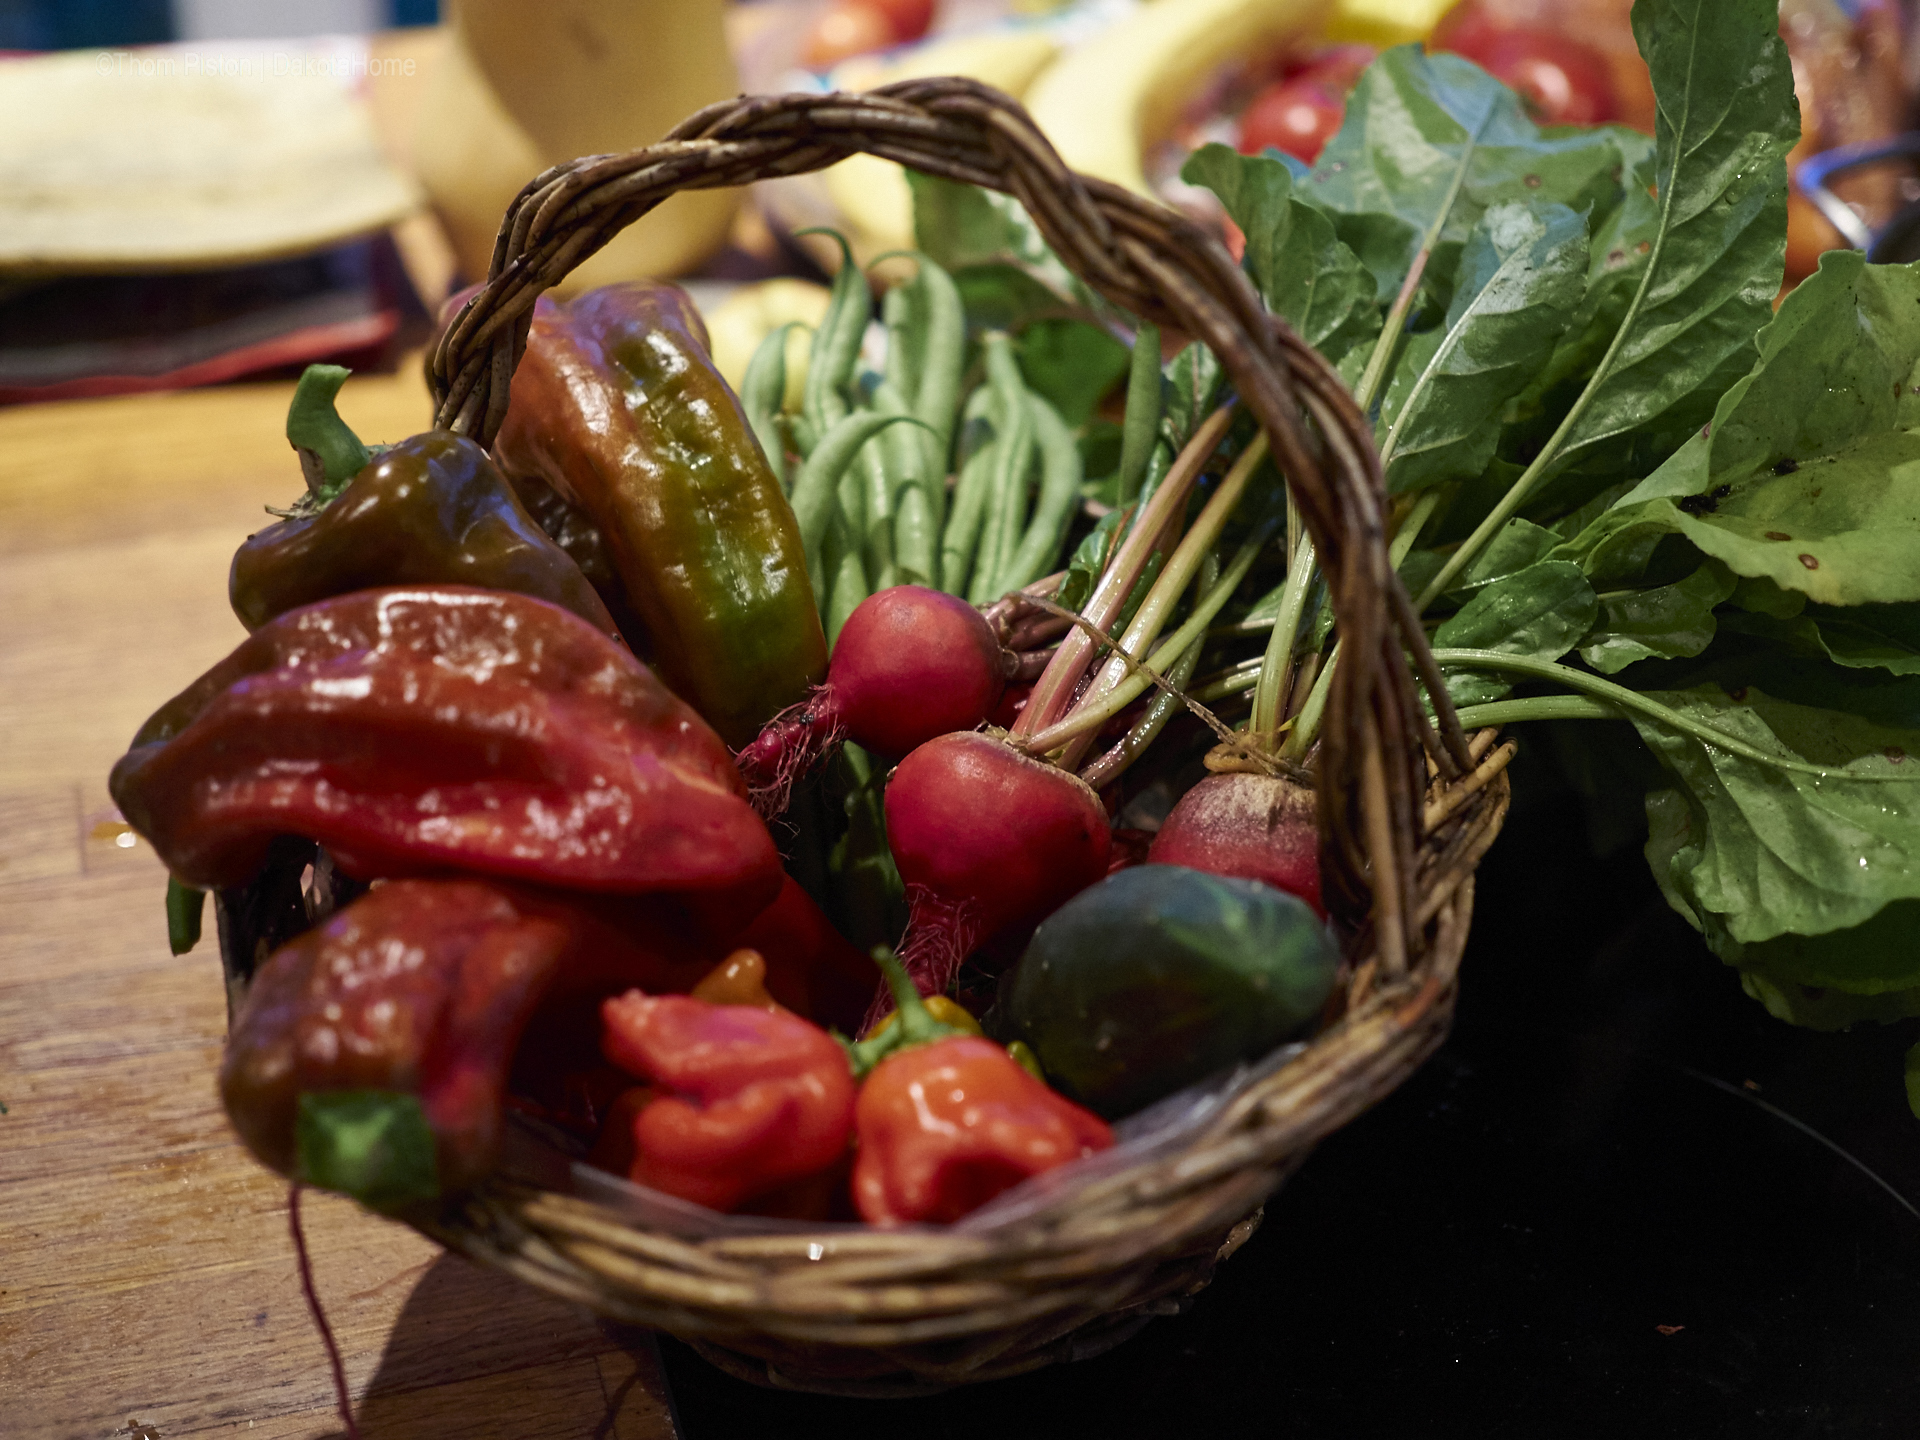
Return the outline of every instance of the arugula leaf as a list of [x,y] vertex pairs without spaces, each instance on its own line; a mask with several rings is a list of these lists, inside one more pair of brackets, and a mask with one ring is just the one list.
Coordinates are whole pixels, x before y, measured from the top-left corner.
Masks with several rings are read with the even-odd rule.
[[1030,388],[1053,405],[1069,427],[1077,428],[1088,420],[1097,404],[1129,368],[1130,350],[1102,327],[1078,320],[1060,318],[1036,320],[1019,332],[1017,359],[1023,376]]
[[1840,608],[1814,605],[1792,614],[1732,613],[1722,621],[1728,629],[1768,640],[1791,652],[1828,659],[1848,669],[1882,669],[1896,675],[1920,675],[1920,615],[1912,605],[1883,605]]
[[[1808,775],[1752,761],[1643,717],[1630,715],[1643,738],[1678,785],[1649,795],[1649,862],[1670,903],[1697,926],[1723,958],[1738,959],[1739,947],[1790,933],[1809,937],[1862,924],[1893,900],[1920,898],[1920,789],[1913,785]],[[1649,697],[1772,754],[1878,775],[1901,775],[1900,767],[1920,765],[1920,730],[1885,726],[1853,715],[1787,702],[1750,687],[1737,700],[1712,684]]]
[[1784,302],[1777,318],[1760,333],[1758,363],[1720,402],[1709,432],[1695,436],[1597,524],[1589,543],[1618,545],[1617,535],[1654,527],[1678,532],[1734,570],[1832,605],[1920,600],[1920,328],[1920,266],[1870,266],[1858,252],[1836,252]]
[[1646,657],[1691,658],[1705,650],[1717,633],[1713,608],[1727,598],[1735,586],[1734,577],[1718,562],[1709,562],[1678,582],[1643,590],[1606,594],[1600,596],[1600,617],[1595,627],[1581,642],[1580,653],[1588,665],[1604,674],[1613,674]]
[[1785,260],[1786,153],[1800,136],[1791,73],[1774,0],[1664,0],[1634,6],[1634,34],[1651,69],[1657,102],[1655,180],[1657,213],[1632,219],[1652,229],[1607,234],[1602,255],[1645,253],[1646,265],[1606,359],[1600,364],[1555,458],[1563,465],[1587,449],[1658,421],[1703,390],[1712,403],[1730,361],[1749,364],[1753,334],[1769,319]]
[[1387,429],[1381,447],[1389,491],[1396,493],[1479,473],[1492,457],[1501,432],[1501,407],[1539,372],[1582,297],[1588,254],[1584,219],[1561,204],[1500,203],[1489,208],[1468,239],[1456,271],[1451,304],[1441,328],[1412,337],[1388,387],[1381,418]]
[[1452,593],[1471,592],[1524,569],[1547,557],[1556,547],[1553,533],[1522,519],[1514,518],[1500,531],[1459,579]]
[[[1490,650],[1552,661],[1564,654],[1593,626],[1597,603],[1593,590],[1578,567],[1566,561],[1544,560],[1485,586],[1455,615],[1442,624],[1434,636],[1435,647]],[[1448,672],[1447,689],[1457,706],[1483,703],[1503,697],[1513,689],[1511,677],[1477,671],[1459,670]]]
[[1655,172],[1657,218],[1644,242],[1648,261],[1617,332],[1580,394],[1521,476],[1428,588],[1441,588],[1553,470],[1562,473],[1554,503],[1574,505],[1618,476],[1605,470],[1582,477],[1571,469],[1593,452],[1647,430],[1677,437],[1676,427],[1693,426],[1751,361],[1750,340],[1769,316],[1782,274],[1785,241],[1786,153],[1798,134],[1791,73],[1773,0],[1642,0],[1634,10],[1635,35],[1650,66],[1658,105]]
[[[1777,977],[1753,966],[1742,966],[1740,973],[1743,989],[1778,1020],[1819,1031],[1840,1031],[1864,1022],[1889,1023],[1920,1015],[1920,987],[1862,995],[1831,987],[1810,987],[1786,977]],[[1920,1115],[1920,1105],[1914,1098],[1913,1069],[1916,1049],[1908,1054],[1908,1089],[1910,1106]]]
[[1183,181],[1211,189],[1247,239],[1243,264],[1272,312],[1287,320],[1306,341],[1335,363],[1351,350],[1377,336],[1382,323],[1374,277],[1354,251],[1338,239],[1328,215],[1296,198],[1291,169],[1273,156],[1246,157],[1217,142],[1195,152],[1180,170]]
[[921,250],[949,272],[972,265],[1011,260],[1026,268],[1052,291],[1105,315],[1113,309],[1059,261],[1018,199],[909,169],[906,173],[912,193],[916,242]]
[[[1620,144],[1612,127],[1544,132],[1528,118],[1514,93],[1462,57],[1405,46],[1387,50],[1363,73],[1347,102],[1345,120],[1297,191],[1301,199],[1328,212],[1339,237],[1373,270],[1379,295],[1397,294],[1434,219],[1446,205],[1464,158],[1465,180],[1438,238],[1442,246],[1463,244],[1487,208],[1503,201],[1551,201],[1600,218],[1619,201]],[[1447,267],[1437,254],[1433,268],[1443,278]]]

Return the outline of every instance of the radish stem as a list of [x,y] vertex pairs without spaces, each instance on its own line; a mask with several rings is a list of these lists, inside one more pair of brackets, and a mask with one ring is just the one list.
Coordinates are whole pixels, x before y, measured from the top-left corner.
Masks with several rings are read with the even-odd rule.
[[[1179,515],[1205,462],[1224,437],[1232,417],[1232,406],[1220,407],[1203,422],[1138,515],[1083,608],[1082,615],[1097,628],[1107,629],[1124,605],[1146,565],[1162,530]],[[1065,637],[1053,662],[1037,684],[1012,733],[1024,738],[1052,723],[1064,709],[1094,653],[1094,641],[1077,628]]]
[[1432,652],[1438,664],[1516,674],[1563,685],[1590,698],[1642,713],[1658,722],[1735,755],[1782,770],[1821,777],[1892,783],[1920,780],[1920,775],[1865,774],[1842,767],[1823,766],[1769,753],[1732,734],[1685,715],[1632,690],[1590,674],[1547,661],[1495,651],[1460,648],[1440,648]]
[[1616,706],[1580,695],[1552,695],[1507,699],[1461,708],[1457,713],[1463,730],[1471,731],[1528,720],[1625,719],[1625,713]]
[[[1121,639],[1121,645],[1129,654],[1144,655],[1165,625],[1175,604],[1201,569],[1223,529],[1240,502],[1258,466],[1266,458],[1268,447],[1264,432],[1256,436],[1229,471],[1164,568]],[[1081,704],[1095,704],[1129,672],[1125,661],[1114,656],[1091,685]],[[1062,764],[1076,766],[1091,742],[1089,736],[1068,746]]]
[[[1162,691],[1150,702],[1146,712],[1113,747],[1080,772],[1082,779],[1097,790],[1112,782],[1142,755],[1183,705],[1179,694]],[[1175,660],[1167,679],[1174,691],[1184,690],[1196,668],[1207,641],[1203,634]],[[1209,553],[1201,567],[1198,588],[1203,594],[1211,592],[1219,579],[1220,566],[1217,554]],[[1199,699],[1189,692],[1187,699]]]
[[[1259,524],[1238,549],[1219,581],[1209,590],[1183,624],[1143,662],[1140,668],[1163,680],[1177,658],[1197,640],[1203,638],[1213,618],[1225,604],[1280,525],[1277,515]],[[1061,747],[1083,734],[1095,732],[1110,718],[1120,713],[1155,682],[1136,670],[1093,705],[1081,705],[1070,718],[1024,737],[1015,732],[1012,740],[1030,754],[1044,754]]]

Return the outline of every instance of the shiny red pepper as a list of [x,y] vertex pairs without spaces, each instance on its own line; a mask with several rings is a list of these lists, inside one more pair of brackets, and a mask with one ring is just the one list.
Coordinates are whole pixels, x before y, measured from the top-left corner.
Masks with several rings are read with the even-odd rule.
[[342,871],[357,878],[467,870],[578,889],[626,893],[677,891],[751,916],[773,899],[783,879],[776,851],[721,740],[622,646],[572,613],[524,595],[451,586],[360,591],[293,611],[267,624],[146,723],[112,773],[110,790],[123,812],[181,881],[204,888],[242,884],[257,870],[274,835],[298,834],[324,843]]
[[827,649],[793,512],[734,395],[708,355],[706,328],[685,293],[670,285],[632,283],[592,290],[568,302],[540,296],[511,389],[511,403],[494,450],[510,479],[533,475],[592,518],[645,635],[626,637],[653,658],[663,678],[736,747],[748,743],[774,714],[803,698],[825,673]]
[[1103,1120],[1049,1089],[994,1041],[960,1033],[932,1018],[897,960],[879,952],[898,1007],[898,1024],[854,1047],[856,1069],[873,1063],[859,1089],[855,1110],[857,1150],[852,1179],[854,1203],[862,1217],[874,1225],[954,1222],[1026,1178],[1112,1146],[1112,1131]]
[[505,892],[481,882],[395,881],[377,887],[325,923],[275,952],[257,973],[232,1026],[221,1072],[221,1091],[229,1116],[242,1139],[265,1164],[290,1177],[300,1175],[299,1116],[301,1096],[370,1091],[417,1098],[433,1137],[439,1191],[456,1192],[486,1175],[496,1160],[508,1064],[528,1018],[574,944],[567,924],[522,912]]
[[605,1002],[603,1047],[609,1060],[663,1092],[632,1116],[636,1157],[628,1174],[633,1181],[717,1210],[730,1211],[835,1166],[846,1157],[854,1107],[854,1085],[844,1049],[825,1032],[789,1012],[736,1005],[714,1005],[684,996],[649,996],[637,990]]

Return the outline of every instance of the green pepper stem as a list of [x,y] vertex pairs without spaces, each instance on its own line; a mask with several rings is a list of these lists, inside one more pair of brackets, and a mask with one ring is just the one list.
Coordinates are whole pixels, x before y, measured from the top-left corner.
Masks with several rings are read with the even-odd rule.
[[301,375],[290,402],[285,431],[289,443],[301,453],[303,473],[310,493],[325,502],[372,460],[370,451],[336,411],[335,399],[351,372],[347,368],[333,365],[309,365]]
[[865,1040],[845,1043],[855,1078],[863,1077],[885,1058],[899,1051],[968,1032],[939,1020],[929,1010],[911,978],[893,950],[885,946],[876,946],[869,954],[881,970],[895,1004],[895,1022],[883,1032]]

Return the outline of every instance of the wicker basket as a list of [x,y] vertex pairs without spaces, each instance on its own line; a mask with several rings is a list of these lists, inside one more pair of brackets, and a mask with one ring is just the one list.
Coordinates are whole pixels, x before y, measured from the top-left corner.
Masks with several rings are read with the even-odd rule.
[[[915,1394],[1097,1354],[1185,1302],[1256,1228],[1266,1198],[1324,1136],[1386,1095],[1439,1045],[1448,1027],[1472,902],[1472,872],[1506,813],[1507,782],[1490,732],[1464,737],[1437,679],[1419,623],[1387,559],[1383,487],[1368,424],[1330,367],[1265,310],[1218,241],[1162,206],[1068,171],[1016,102],[971,80],[931,78],[863,94],[745,98],[708,107],[651,148],[554,167],[526,186],[505,217],[486,284],[452,322],[429,365],[439,425],[492,444],[538,294],[676,190],[731,186],[819,169],[859,151],[1018,197],[1065,264],[1117,306],[1208,343],[1265,431],[1320,554],[1342,637],[1317,766],[1325,893],[1346,934],[1345,1013],[1296,1055],[1255,1070],[1178,1142],[1124,1165],[1060,1171],[1035,1203],[1009,1208],[1003,1223],[894,1231],[741,1225],[719,1233],[637,1227],[618,1211],[571,1193],[500,1180],[412,1223],[450,1248],[615,1319],[674,1332],[733,1375],[763,1384],[876,1396]],[[251,899],[256,910],[299,928],[299,890]],[[1437,701],[1438,727],[1425,719],[1414,671]],[[230,960],[249,970],[255,946],[227,944]]]

